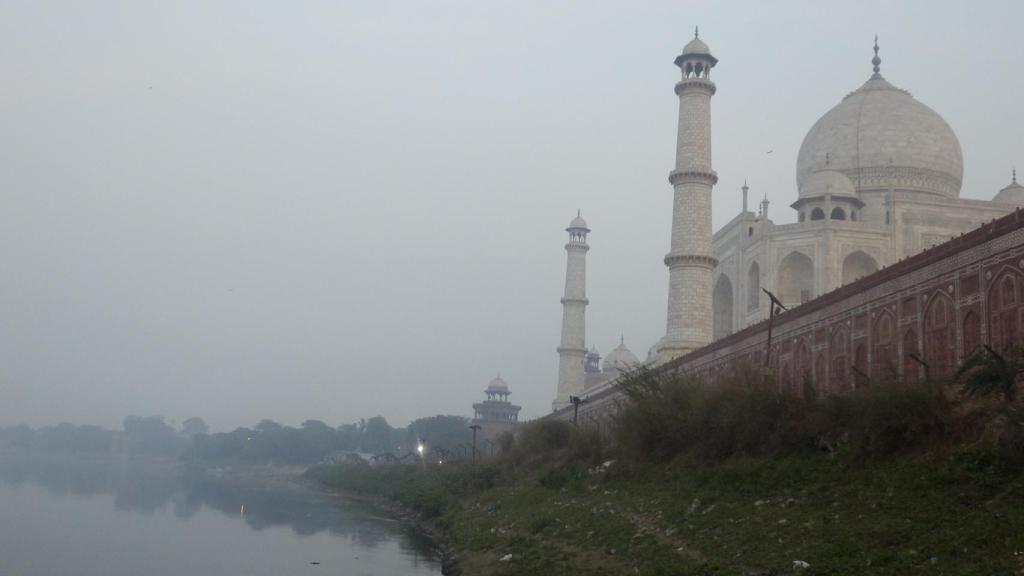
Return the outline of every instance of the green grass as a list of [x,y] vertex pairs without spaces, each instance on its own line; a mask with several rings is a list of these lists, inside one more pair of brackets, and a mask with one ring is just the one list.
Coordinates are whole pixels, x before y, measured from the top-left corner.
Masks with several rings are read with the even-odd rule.
[[[811,564],[804,574],[932,574],[1024,574],[1024,479],[980,466],[973,458],[919,459],[851,467],[825,456],[746,460],[709,466],[677,461],[666,466],[643,468],[606,477],[584,477],[555,488],[528,481],[489,489],[465,499],[445,513],[442,522],[462,555],[465,574],[789,574],[796,559]],[[497,560],[510,552],[514,557],[505,563]]]
[[977,450],[856,465],[823,455],[744,459],[711,465],[680,459],[664,464],[560,476],[509,473],[499,465],[457,464],[435,467],[334,468],[320,476],[329,485],[376,494],[393,499],[436,518],[460,556],[464,574],[500,575],[727,574],[791,574],[795,559],[811,564],[802,575],[914,574],[983,575],[1024,573],[1024,477],[1002,466],[989,451]]
[[[803,399],[786,396],[762,378],[739,375],[733,382],[707,389],[661,373],[637,371],[624,389],[630,401],[619,410],[608,437],[555,420],[534,421],[503,440],[501,455],[484,463],[447,463],[441,466],[333,467],[314,472],[327,485],[392,499],[436,522],[445,531],[466,575],[783,575],[1024,575],[1024,405],[992,398],[970,399],[938,384],[877,384],[841,397]],[[810,565],[797,571],[795,561]]]

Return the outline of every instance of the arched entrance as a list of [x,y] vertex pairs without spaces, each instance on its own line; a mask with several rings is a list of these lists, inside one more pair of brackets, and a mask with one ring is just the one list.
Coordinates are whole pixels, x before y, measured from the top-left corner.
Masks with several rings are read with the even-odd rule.
[[779,290],[777,295],[787,307],[795,306],[811,299],[813,292],[814,270],[811,258],[800,252],[792,252],[781,261],[779,269]]
[[722,274],[716,283],[713,295],[713,331],[714,339],[718,339],[733,333],[733,302],[734,296],[732,283],[726,274]]
[[755,261],[749,267],[747,275],[747,311],[753,311],[758,309],[761,296],[760,271],[758,263]]
[[844,260],[842,266],[842,284],[847,284],[877,271],[878,265],[874,258],[862,251],[858,250],[848,255]]

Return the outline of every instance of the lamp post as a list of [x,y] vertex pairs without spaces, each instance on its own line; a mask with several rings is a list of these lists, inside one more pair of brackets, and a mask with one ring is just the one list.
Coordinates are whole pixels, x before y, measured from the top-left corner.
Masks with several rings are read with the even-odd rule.
[[472,430],[473,435],[472,452],[472,460],[475,461],[477,460],[477,448],[476,441],[477,433],[481,428],[481,426],[477,424],[473,424],[468,427]]
[[777,307],[783,310],[787,310],[786,306],[771,292],[765,288],[762,287],[762,291],[770,297],[770,313],[769,317],[765,359],[765,366],[766,368],[770,366],[770,361],[771,345],[773,322]]
[[574,408],[574,413],[573,422],[574,426],[578,426],[578,413],[579,405],[586,402],[586,400],[579,397],[570,395],[569,398],[570,403],[572,403]]

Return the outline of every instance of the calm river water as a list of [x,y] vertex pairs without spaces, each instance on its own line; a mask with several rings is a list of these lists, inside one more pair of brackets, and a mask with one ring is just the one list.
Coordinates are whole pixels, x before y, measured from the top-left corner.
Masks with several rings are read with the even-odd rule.
[[343,575],[408,576],[441,574],[439,562],[430,554],[428,544],[397,522],[379,517],[358,503],[315,493],[296,485],[230,481],[201,474],[186,478],[172,467],[106,462],[13,459],[0,459],[0,576],[273,575]]

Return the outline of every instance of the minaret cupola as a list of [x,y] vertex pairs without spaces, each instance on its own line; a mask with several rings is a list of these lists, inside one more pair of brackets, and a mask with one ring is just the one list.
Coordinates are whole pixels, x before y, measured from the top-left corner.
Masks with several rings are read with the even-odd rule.
[[699,28],[695,28],[694,38],[685,46],[681,54],[675,59],[674,63],[682,70],[683,78],[709,78],[711,69],[717,64],[718,60],[711,54],[708,46],[699,37]]

